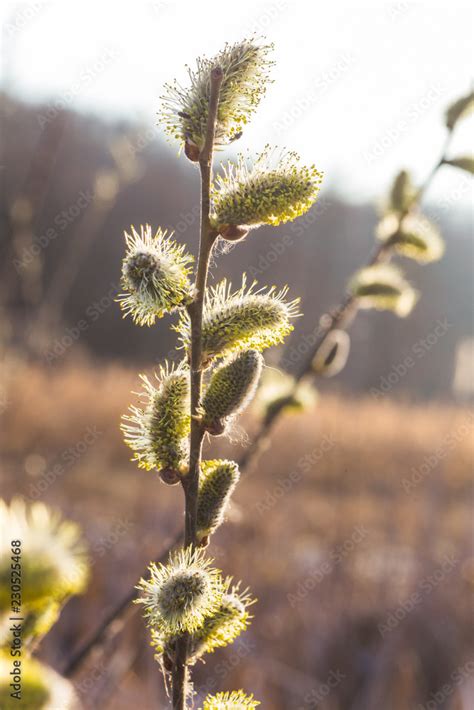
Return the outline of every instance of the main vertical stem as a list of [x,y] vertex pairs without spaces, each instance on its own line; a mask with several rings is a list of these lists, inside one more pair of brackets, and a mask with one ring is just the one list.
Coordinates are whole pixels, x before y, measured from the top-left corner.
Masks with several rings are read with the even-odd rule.
[[211,155],[208,159],[200,160],[201,184],[201,235],[197,273],[195,286],[196,290],[195,300],[191,305],[189,310],[191,322],[190,375],[191,411],[191,426],[189,468],[189,472],[183,482],[185,497],[185,530],[184,543],[185,547],[196,543],[196,529],[197,501],[203,433],[201,426],[196,418],[201,397],[202,383],[202,321],[204,300],[209,260],[215,238],[210,225],[209,214],[210,209]]
[[[211,72],[211,82],[208,118],[205,142],[199,158],[201,181],[201,216],[199,253],[195,286],[196,291],[194,301],[189,307],[191,326],[190,361],[191,424],[189,470],[182,482],[185,496],[185,525],[184,546],[196,546],[197,520],[197,504],[202,446],[204,433],[197,418],[202,388],[202,322],[204,301],[210,256],[217,234],[212,227],[210,219],[211,204],[210,197],[212,174],[212,165],[220,88],[223,76],[221,68],[216,66]],[[187,657],[188,638],[184,634],[176,644],[176,659],[172,673],[173,710],[185,710],[188,678]]]
[[201,180],[201,218],[199,254],[195,286],[196,290],[195,298],[189,309],[191,324],[190,370],[191,412],[191,425],[189,473],[183,480],[185,495],[185,547],[196,543],[197,496],[198,492],[203,431],[197,418],[202,386],[202,317],[210,255],[217,235],[211,226],[210,217],[211,204],[210,197],[212,174],[212,164],[220,86],[222,81],[222,70],[216,66],[211,73],[211,85],[208,120],[205,144],[200,154],[199,161]]

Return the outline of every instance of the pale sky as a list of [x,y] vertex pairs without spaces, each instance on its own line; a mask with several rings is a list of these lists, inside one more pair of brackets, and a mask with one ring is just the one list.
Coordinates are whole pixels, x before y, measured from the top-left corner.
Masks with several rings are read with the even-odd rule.
[[[469,90],[473,77],[473,10],[467,2],[398,1],[365,3],[336,0],[321,2],[306,0],[241,0],[237,3],[209,0],[7,0],[0,11],[3,25],[2,85],[31,101],[43,100],[99,114],[136,119],[154,128],[162,84],[175,77],[186,79],[184,64],[193,62],[198,54],[215,54],[226,41],[233,42],[254,32],[275,43],[274,83],[239,143],[239,149],[259,151],[266,142],[297,150],[305,161],[312,162],[326,173],[325,183],[354,201],[377,198],[388,186],[396,170],[412,167],[416,177],[421,178],[437,157],[444,135],[441,115],[446,105]],[[448,168],[434,184],[431,198],[466,204],[473,193],[465,174]],[[453,145],[453,155],[472,152],[473,118],[463,124]]]

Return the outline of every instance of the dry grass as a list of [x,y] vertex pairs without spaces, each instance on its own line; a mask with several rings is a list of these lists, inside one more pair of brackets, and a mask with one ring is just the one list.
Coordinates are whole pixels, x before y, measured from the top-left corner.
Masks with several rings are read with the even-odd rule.
[[[324,710],[402,710],[425,707],[461,708],[460,684],[449,678],[471,658],[470,615],[474,568],[471,544],[470,470],[472,461],[471,412],[450,405],[423,406],[325,396],[314,411],[285,418],[278,424],[269,448],[239,486],[229,523],[217,534],[211,551],[222,568],[247,582],[259,598],[254,624],[238,645],[219,652],[195,673],[198,684],[213,682],[216,689],[246,687],[264,699],[263,708],[320,708]],[[121,440],[117,425],[137,384],[136,374],[115,366],[92,367],[86,362],[53,371],[17,363],[6,366],[3,386],[6,402],[0,437],[3,454],[4,495],[40,496],[82,522],[94,562],[92,584],[88,596],[71,601],[41,650],[58,668],[71,648],[136,579],[146,561],[157,554],[181,521],[181,491],[164,487],[153,475],[135,469]],[[96,655],[77,681],[86,708],[162,707],[163,703],[157,671],[140,619],[135,617],[109,645],[105,656]],[[445,684],[453,686],[441,704],[430,707],[429,700]],[[403,619],[389,630],[391,615],[396,612]],[[228,454],[231,446],[219,440],[217,448]],[[326,696],[324,682],[330,679],[334,686]],[[252,414],[244,425],[255,428]],[[239,444],[233,454],[244,451]]]

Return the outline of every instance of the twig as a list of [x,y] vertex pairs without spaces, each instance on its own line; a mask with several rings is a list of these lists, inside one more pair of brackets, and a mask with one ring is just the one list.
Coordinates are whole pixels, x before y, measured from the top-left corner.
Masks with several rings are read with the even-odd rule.
[[211,88],[206,138],[199,160],[201,179],[201,215],[199,257],[195,287],[196,291],[195,299],[188,309],[191,321],[191,427],[191,436],[189,466],[189,474],[182,479],[186,501],[185,524],[185,546],[194,545],[196,541],[197,498],[199,479],[199,469],[204,432],[197,418],[202,386],[202,365],[201,361],[202,347],[202,318],[205,292],[210,256],[217,234],[212,228],[210,221],[210,194],[212,174],[212,162],[219,93],[223,75],[220,67],[215,67],[211,73]]
[[[95,629],[85,642],[74,651],[67,661],[62,671],[62,675],[66,677],[73,676],[77,670],[83,663],[93,650],[101,644],[107,631],[114,621],[120,619],[136,597],[136,589],[134,585],[104,617],[97,628]],[[180,532],[173,540],[170,545],[155,561],[156,564],[163,563],[168,559],[170,550],[182,543],[182,535]]]
[[[205,143],[199,158],[201,181],[201,217],[199,255],[195,287],[196,291],[194,300],[188,309],[191,321],[190,365],[191,423],[189,470],[182,480],[185,498],[185,525],[184,542],[185,546],[196,546],[197,518],[197,504],[202,446],[204,432],[197,417],[200,403],[202,387],[202,319],[206,284],[210,257],[217,234],[212,228],[210,220],[210,196],[212,173],[212,163],[220,87],[222,82],[223,74],[221,67],[214,67],[211,73],[210,99]],[[172,671],[172,694],[174,710],[182,710],[186,707],[187,665],[187,656],[188,638],[184,633],[176,644],[176,657]]]

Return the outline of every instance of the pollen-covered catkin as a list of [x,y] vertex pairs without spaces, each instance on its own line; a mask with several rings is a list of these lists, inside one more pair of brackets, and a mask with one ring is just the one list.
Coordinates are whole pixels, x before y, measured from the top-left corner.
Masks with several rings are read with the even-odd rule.
[[208,117],[212,68],[219,67],[222,71],[223,76],[220,88],[218,109],[215,133],[215,145],[226,145],[239,138],[244,128],[265,93],[269,80],[269,70],[273,63],[268,56],[273,47],[258,41],[253,37],[234,44],[226,44],[223,50],[211,59],[204,57],[198,58],[196,69],[188,68],[189,82],[188,87],[183,87],[177,82],[165,85],[166,93],[162,98],[163,106],[161,113],[167,133],[181,143],[188,158],[194,162],[198,160],[200,152],[204,146]]
[[237,163],[229,163],[223,167],[223,174],[217,177],[212,196],[213,200],[212,222],[216,229],[224,238],[235,239],[235,234],[245,236],[246,231],[266,224],[275,226],[292,220],[308,211],[317,199],[323,175],[313,166],[308,167],[300,165],[298,155],[293,152],[283,153],[277,160],[273,160],[274,151],[268,145],[260,156],[252,163],[243,156],[239,156]]
[[203,550],[196,550],[190,547],[171,553],[168,565],[151,563],[149,567],[150,579],[141,579],[137,587],[143,594],[135,601],[144,605],[146,618],[150,626],[166,636],[195,631],[201,627],[206,617],[218,610],[224,591],[224,584],[219,570],[211,566],[212,560],[205,557]]
[[194,661],[205,653],[211,653],[217,648],[223,647],[233,642],[241,633],[247,629],[252,618],[249,612],[249,607],[253,605],[256,600],[252,598],[247,589],[240,591],[240,584],[232,585],[233,580],[230,576],[224,581],[225,591],[218,609],[211,615],[206,618],[203,624],[190,638],[190,654]]
[[[248,287],[244,276],[241,289],[232,292],[231,284],[224,280],[216,287],[209,290],[206,298],[202,326],[202,356],[204,365],[209,366],[213,360],[242,350],[253,349],[260,351],[279,343],[294,329],[290,321],[297,316],[299,299],[285,301],[288,291],[286,287],[277,292],[275,288],[255,290],[255,283]],[[183,313],[175,329],[180,333],[185,347],[189,347],[191,331],[188,314]]]
[[201,710],[254,710],[260,703],[259,701],[255,700],[253,695],[247,695],[241,690],[237,691],[221,692],[214,695],[208,695],[205,700]]
[[153,237],[150,225],[145,225],[139,233],[132,227],[132,235],[125,233],[127,252],[123,262],[121,284],[124,291],[117,299],[125,315],[131,315],[136,324],[151,326],[159,318],[190,302],[193,292],[189,279],[191,256],[186,254],[183,247],[178,245],[160,228]]
[[188,437],[190,430],[189,397],[189,372],[182,367],[174,368],[166,364],[156,376],[158,382],[157,386],[146,377],[142,376],[143,390],[139,393],[144,402],[143,408],[131,406],[128,415],[123,415],[122,430],[125,442],[134,451],[134,458],[140,467],[148,470],[157,469],[162,473],[161,479],[166,483],[176,483],[185,464],[188,447]]

